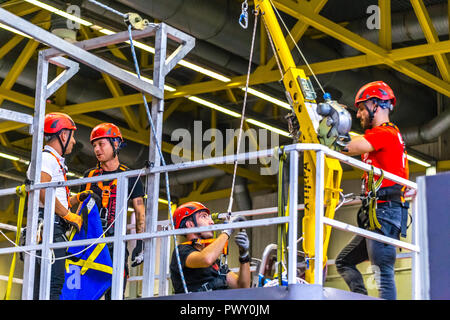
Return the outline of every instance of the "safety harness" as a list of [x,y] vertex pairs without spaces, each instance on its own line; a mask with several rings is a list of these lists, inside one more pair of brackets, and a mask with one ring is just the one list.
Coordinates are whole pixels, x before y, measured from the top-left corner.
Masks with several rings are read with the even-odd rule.
[[[371,166],[371,170],[367,173],[367,185],[366,194],[362,196],[362,207],[361,214],[358,214],[358,223],[363,227],[368,226],[369,230],[381,229],[381,225],[378,220],[376,213],[377,205],[379,201],[391,202],[392,201],[400,203],[402,208],[401,229],[401,236],[406,238],[407,223],[409,203],[405,200],[404,195],[406,187],[399,184],[396,184],[392,186],[380,188],[384,178],[384,171],[380,169],[381,173],[380,177],[375,181],[374,176],[374,166]],[[381,126],[386,127],[386,126],[394,128],[398,132],[400,132],[397,126],[390,122],[384,122]],[[403,151],[406,158],[406,150],[405,146]],[[408,170],[407,163],[406,161],[406,170]]]
[[[203,283],[197,291],[210,291],[214,290],[227,289],[228,287],[226,276],[229,270],[229,268],[226,262],[226,258],[228,254],[228,240],[224,247],[221,255],[219,259],[218,272],[219,276],[210,281]],[[195,239],[181,243],[181,245],[190,245],[194,246],[196,244],[201,244],[206,247],[212,243],[217,239],[212,238],[210,239]]]
[[[54,153],[47,149],[43,149],[43,152],[45,152],[49,153],[55,158],[63,173],[64,179],[64,181],[67,181],[67,167],[62,165],[58,158]],[[69,186],[65,186],[67,200],[69,209],[71,208],[70,197],[70,191],[68,187]]]
[[384,178],[384,171],[380,169],[381,171],[381,175],[378,180],[374,181],[374,167],[371,165],[371,169],[368,174],[367,187],[367,196],[363,200],[363,206],[368,208],[369,226],[369,230],[381,229],[381,225],[378,221],[376,214],[377,204],[377,192],[381,185]]
[[[117,186],[117,179],[113,179],[108,185],[104,185],[102,180],[96,183],[97,187],[102,191],[101,200],[101,207],[99,213],[100,218],[102,225],[104,229],[108,226],[108,220],[112,220],[113,216],[111,215],[114,213],[109,212],[108,205],[112,194],[115,193]],[[89,178],[95,176],[102,175],[104,171],[98,163],[97,167],[89,172],[87,176]],[[125,171],[130,170],[126,165],[120,164],[118,170]],[[87,183],[85,189],[86,191],[91,189],[91,183]]]

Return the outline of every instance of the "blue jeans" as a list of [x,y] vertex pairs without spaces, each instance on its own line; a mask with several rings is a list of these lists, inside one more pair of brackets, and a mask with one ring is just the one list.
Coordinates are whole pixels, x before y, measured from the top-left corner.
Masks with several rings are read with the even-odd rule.
[[[396,300],[396,288],[394,276],[394,266],[396,258],[396,247],[356,235],[340,253],[336,259],[336,265],[338,273],[342,276],[352,292],[360,293],[367,295],[367,291],[361,274],[356,267],[356,265],[369,259],[373,267],[375,265],[375,276],[380,280],[377,281],[380,298],[392,300]],[[379,204],[376,212],[377,218],[381,226],[381,230],[376,230],[375,232],[395,239],[399,239],[402,214],[402,207],[392,202],[384,204]]]

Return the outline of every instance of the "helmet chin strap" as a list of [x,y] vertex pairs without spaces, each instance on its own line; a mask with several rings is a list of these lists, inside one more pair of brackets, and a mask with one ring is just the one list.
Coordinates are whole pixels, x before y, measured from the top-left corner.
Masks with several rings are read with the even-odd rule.
[[62,153],[61,155],[63,158],[65,154],[68,146],[69,144],[73,133],[72,130],[69,130],[69,136],[67,141],[64,145],[60,137],[60,135],[61,133],[58,134],[57,137],[62,149]]
[[378,104],[375,104],[373,111],[368,107],[366,103],[368,101],[364,101],[364,104],[365,108],[369,114],[369,126],[370,130],[373,126],[373,124],[372,123],[376,112],[378,108]]

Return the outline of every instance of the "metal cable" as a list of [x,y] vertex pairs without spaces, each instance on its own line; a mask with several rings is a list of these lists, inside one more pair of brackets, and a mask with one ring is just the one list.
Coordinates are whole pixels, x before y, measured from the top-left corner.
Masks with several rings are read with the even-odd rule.
[[310,66],[306,58],[301,50],[297,44],[297,43],[290,32],[285,23],[274,4],[273,4],[272,0],[269,0],[276,13],[278,17],[281,21],[289,36],[290,37],[305,63],[311,73],[321,90],[324,95],[325,93],[325,92],[320,82],[316,76],[314,72]]

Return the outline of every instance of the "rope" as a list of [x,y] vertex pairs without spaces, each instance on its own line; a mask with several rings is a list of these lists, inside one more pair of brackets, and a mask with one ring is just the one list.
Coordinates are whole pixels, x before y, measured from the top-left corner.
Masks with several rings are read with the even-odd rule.
[[285,23],[274,4],[273,4],[272,0],[269,0],[277,15],[281,21],[289,36],[290,37],[301,56],[312,75],[320,88],[323,94],[325,94],[325,92],[320,82],[316,76],[314,72],[310,66],[306,58],[301,50],[297,44],[297,43],[290,32]]
[[[148,117],[155,143],[163,166],[167,166],[163,155],[161,149],[157,136],[156,132],[145,94],[142,94],[143,100],[145,107],[146,112]],[[168,203],[168,208],[170,219],[171,227],[173,231],[175,228],[173,221],[173,218],[171,204],[170,188],[168,172],[165,172],[165,181],[166,191]],[[176,235],[173,235],[175,252],[176,254],[179,271],[185,293],[188,293],[188,291],[184,275],[181,264],[178,247],[176,244]],[[140,80],[141,77],[132,37],[132,26],[128,24],[128,31],[130,40],[131,50],[135,67],[136,74]]]
[[[17,222],[17,227],[15,243],[16,247],[19,243],[23,217],[24,210],[25,206],[26,196],[27,194],[25,189],[25,185],[21,185],[16,187],[16,194],[18,195],[19,199],[18,215]],[[10,300],[10,296],[12,287],[13,279],[16,263],[16,252],[14,252],[11,264],[8,280],[5,296],[4,300]]]
[[[240,148],[244,119],[247,100],[247,95],[248,91],[250,74],[252,62],[253,51],[254,47],[255,37],[257,27],[257,23],[258,17],[257,12],[255,12],[255,18],[252,38],[250,54],[247,74],[245,91],[242,110],[240,126],[237,148],[237,152],[239,152]],[[232,183],[230,196],[228,208],[227,213],[228,211],[228,220],[231,215],[232,208],[234,197],[235,179],[236,177],[238,161],[236,159],[234,162],[234,167]]]
[[128,18],[128,14],[125,14],[118,11],[106,5],[94,0],[87,0],[90,2],[107,10],[111,12],[124,18],[124,19]]

